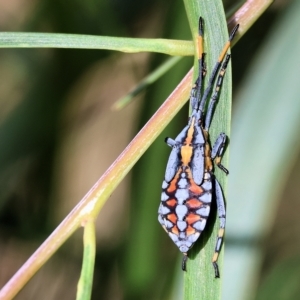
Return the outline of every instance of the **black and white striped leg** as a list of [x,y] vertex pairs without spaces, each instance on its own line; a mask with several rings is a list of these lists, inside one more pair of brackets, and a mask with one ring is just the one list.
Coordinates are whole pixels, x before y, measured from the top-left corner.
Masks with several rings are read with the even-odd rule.
[[[199,109],[203,115],[204,112],[204,109],[206,101],[207,101],[212,89],[217,75],[220,67],[225,56],[230,46],[230,44],[236,33],[239,27],[239,25],[236,25],[233,29],[226,44],[224,46],[221,52],[217,62],[214,67],[211,74],[209,79],[207,88],[205,90],[200,102],[199,107]],[[225,61],[227,59],[226,57]]]
[[214,176],[215,194],[216,202],[217,204],[218,214],[220,222],[220,226],[217,238],[214,255],[213,254],[212,262],[214,269],[216,278],[219,278],[220,276],[219,270],[217,262],[222,245],[224,236],[226,219],[226,214],[225,203],[223,193],[220,185],[216,178]]
[[218,75],[217,82],[216,80],[215,90],[209,102],[209,105],[207,111],[204,126],[206,131],[207,130],[208,132],[212,119],[212,118],[217,102],[223,82],[223,81],[226,71],[231,55],[229,54],[227,54],[221,69]]
[[229,174],[229,172],[221,163],[222,156],[224,152],[227,137],[225,133],[220,133],[220,134],[214,144],[212,149],[211,156],[212,159],[215,160],[216,165],[227,175]]

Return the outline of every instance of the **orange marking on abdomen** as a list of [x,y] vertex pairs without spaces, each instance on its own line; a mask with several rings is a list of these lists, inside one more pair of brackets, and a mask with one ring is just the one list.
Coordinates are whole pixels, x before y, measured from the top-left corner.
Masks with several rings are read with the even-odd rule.
[[198,195],[202,194],[205,191],[193,181],[193,179],[190,180],[190,185],[189,189],[193,194]]
[[189,179],[189,183],[190,183],[189,189],[193,194],[198,195],[202,194],[204,191],[203,189],[194,182],[192,174],[190,169],[189,167],[186,171],[188,179]]
[[177,187],[176,186],[178,180],[178,176],[177,173],[172,181],[171,181],[169,186],[167,190],[168,193],[171,193],[175,191]]
[[177,221],[177,217],[175,213],[174,213],[167,215],[167,219],[173,223],[174,225]]
[[190,214],[186,216],[185,221],[190,225],[196,222],[197,220],[198,222],[201,218],[199,215],[190,213]]
[[166,200],[166,204],[169,206],[174,207],[177,203],[178,202],[174,199],[171,199],[167,201]]
[[197,199],[193,198],[194,199],[191,199],[187,201],[186,200],[186,205],[188,205],[188,207],[193,209],[198,208],[200,208],[202,206],[202,202]]
[[174,226],[173,228],[172,226],[171,232],[177,235],[179,235],[179,231],[177,227],[178,226]]
[[193,227],[189,226],[188,227],[186,230],[187,237],[188,236],[194,234],[196,231]]

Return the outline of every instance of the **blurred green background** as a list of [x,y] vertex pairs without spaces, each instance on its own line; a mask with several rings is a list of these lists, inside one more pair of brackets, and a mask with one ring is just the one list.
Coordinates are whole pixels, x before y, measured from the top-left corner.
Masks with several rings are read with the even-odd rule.
[[[113,103],[125,94],[147,74],[167,58],[163,55],[143,53],[137,54],[124,54],[106,51],[58,49],[0,49],[0,287],[6,282],[76,204],[109,166],[175,87],[192,65],[192,58],[185,58],[125,109],[117,112],[110,110]],[[229,149],[230,155],[229,196],[227,200],[228,223],[225,243],[223,299],[298,299],[300,275],[299,195],[300,191],[299,157],[300,141],[300,57],[299,19],[300,0],[276,1],[232,50],[233,78],[233,118]],[[182,299],[182,273],[180,269],[180,253],[157,222],[157,211],[160,198],[160,191],[169,149],[163,141],[166,136],[174,137],[186,122],[189,110],[185,107],[142,158],[111,197],[99,215],[97,222],[97,251],[93,293],[93,299]],[[0,4],[0,31],[68,33],[156,38],[191,39],[182,0],[153,1],[115,0],[107,1],[68,1],[2,0]],[[74,299],[82,261],[82,229],[78,231],[33,278],[15,299]],[[225,10],[229,12],[241,1],[224,1]]]

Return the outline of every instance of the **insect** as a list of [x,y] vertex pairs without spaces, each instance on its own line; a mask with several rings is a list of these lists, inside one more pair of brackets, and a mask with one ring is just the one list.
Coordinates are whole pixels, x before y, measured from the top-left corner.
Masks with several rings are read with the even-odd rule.
[[[172,148],[168,161],[162,188],[161,201],[158,212],[158,220],[167,233],[183,254],[182,269],[186,270],[187,253],[199,237],[205,227],[210,211],[212,200],[216,201],[220,223],[220,228],[218,234],[212,262],[214,269],[215,277],[219,277],[219,270],[217,262],[223,239],[226,219],[225,204],[222,189],[213,172],[213,162],[228,175],[228,170],[221,164],[221,160],[226,142],[227,136],[223,132],[219,136],[211,149],[209,139],[209,129],[228,63],[231,55],[227,54],[230,44],[238,29],[238,25],[233,29],[227,42],[224,46],[208,80],[208,86],[204,90],[203,83],[206,72],[203,49],[203,20],[200,16],[197,42],[198,46],[197,50],[199,69],[198,77],[191,91],[190,100],[192,111],[187,125],[174,140],[166,137],[166,144]],[[206,114],[204,112],[207,105]]]

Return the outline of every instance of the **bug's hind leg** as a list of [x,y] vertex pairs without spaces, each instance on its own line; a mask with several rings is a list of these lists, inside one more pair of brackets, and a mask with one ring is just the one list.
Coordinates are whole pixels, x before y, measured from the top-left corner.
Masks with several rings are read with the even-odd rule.
[[214,255],[213,254],[212,262],[214,269],[216,278],[219,278],[220,276],[219,270],[217,262],[222,245],[224,236],[226,219],[226,214],[225,203],[222,190],[220,185],[216,178],[214,177],[215,192],[215,196],[217,205],[219,219],[220,221],[220,226],[217,238]]
[[224,152],[227,137],[225,133],[221,133],[218,137],[213,146],[211,154],[211,158],[215,161],[216,165],[227,175],[229,174],[229,172],[221,163],[222,156]]

